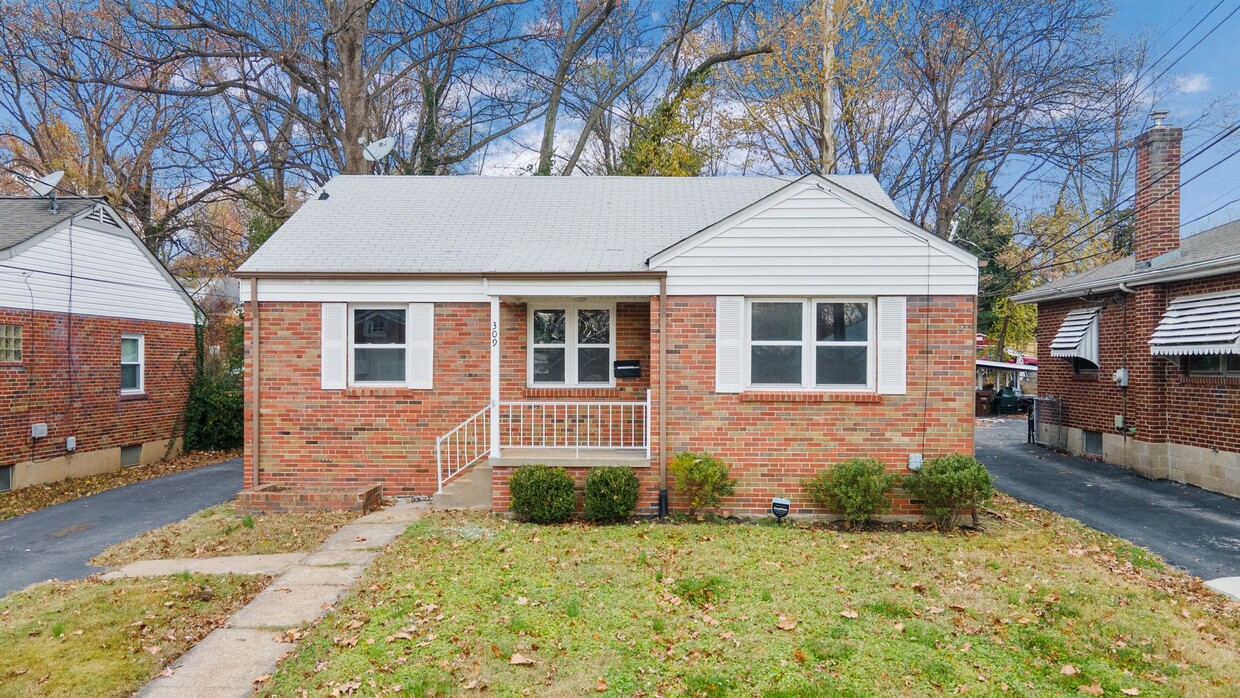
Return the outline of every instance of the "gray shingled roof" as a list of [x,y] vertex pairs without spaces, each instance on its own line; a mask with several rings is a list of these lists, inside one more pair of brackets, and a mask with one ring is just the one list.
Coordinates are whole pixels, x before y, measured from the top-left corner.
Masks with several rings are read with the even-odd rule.
[[58,199],[56,213],[50,212],[50,200],[45,198],[29,197],[0,197],[0,250],[11,248],[95,206],[96,202],[92,199],[71,197]]
[[[1012,297],[1019,302],[1029,302],[1077,296],[1093,291],[1098,292],[1113,289],[1120,283],[1140,283],[1144,281],[1155,281],[1160,277],[1188,272],[1199,266],[1211,266],[1212,262],[1224,263],[1231,258],[1240,261],[1240,221],[1234,221],[1181,239],[1180,257],[1138,270],[1134,255],[1089,270],[1049,282]],[[1201,277],[1210,275],[1209,269],[1202,269]]]
[[[390,272],[413,273],[641,271],[651,255],[717,222],[795,181],[791,178],[759,177],[506,177],[338,176],[323,186],[328,198],[308,200],[238,271],[245,272]],[[829,176],[830,181],[897,213],[896,207],[874,178],[868,175]]]

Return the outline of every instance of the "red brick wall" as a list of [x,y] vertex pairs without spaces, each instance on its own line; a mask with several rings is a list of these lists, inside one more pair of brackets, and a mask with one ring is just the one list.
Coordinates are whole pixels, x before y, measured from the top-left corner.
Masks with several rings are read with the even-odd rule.
[[[65,314],[0,308],[0,323],[23,326],[23,360],[19,363],[0,363],[0,466],[65,455],[65,437],[76,436],[78,453],[180,437],[189,382],[194,370],[194,329],[192,325],[91,316]],[[120,396],[120,341],[122,332],[145,335],[145,396]],[[48,424],[48,438],[31,440],[30,425],[41,422]],[[69,349],[70,334],[72,338],[72,373]]]
[[[1134,294],[1115,293],[1089,301],[1075,299],[1039,303],[1038,336],[1039,356],[1044,357],[1039,366],[1039,394],[1064,399],[1066,424],[1072,428],[1118,434],[1122,432],[1114,427],[1114,416],[1126,412],[1128,425],[1137,428],[1135,439],[1151,443],[1167,442],[1240,452],[1240,377],[1214,378],[1187,376],[1171,361],[1150,355],[1148,340],[1171,299],[1180,296],[1240,290],[1240,273],[1210,279],[1136,288]],[[1085,306],[1100,306],[1100,368],[1098,377],[1073,376],[1071,366],[1063,359],[1051,358],[1049,345],[1068,311]],[[1125,406],[1123,391],[1110,379],[1113,372],[1126,365],[1131,377]]]
[[1182,129],[1162,126],[1153,128],[1136,139],[1136,198],[1134,228],[1134,252],[1138,262],[1147,261],[1180,247],[1180,173]]
[[[489,304],[436,304],[434,390],[414,390],[403,388],[351,388],[343,390],[322,390],[320,348],[321,303],[262,303],[260,309],[261,393],[261,483],[295,483],[309,485],[347,485],[383,483],[385,495],[429,495],[435,492],[437,481],[434,441],[489,403]],[[252,392],[251,323],[246,324],[246,487],[253,486]]]
[[[765,512],[772,496],[791,496],[797,513],[811,513],[799,481],[828,465],[853,456],[878,456],[894,471],[904,472],[910,452],[931,457],[954,452],[973,453],[973,297],[909,298],[908,394],[900,396],[840,395],[822,403],[769,394],[716,395],[714,391],[714,344],[715,302],[713,297],[674,297],[669,304],[668,431],[671,451],[706,450],[730,463],[741,485],[725,507],[740,514]],[[377,389],[326,391],[319,389],[319,303],[263,303],[262,308],[262,481],[314,484],[383,482],[385,494],[431,494],[435,486],[433,440],[487,403],[489,396],[489,307],[484,304],[436,304],[436,390]],[[621,304],[617,311],[618,358],[643,358],[643,378],[594,399],[640,399],[649,385],[657,391],[658,337],[648,330],[658,319],[658,300],[647,303]],[[502,395],[505,400],[547,398],[526,389],[524,305],[502,305]],[[640,511],[652,512],[657,502],[658,460],[637,471],[642,482]],[[507,468],[494,469],[496,510],[508,509]],[[905,499],[895,513],[918,513]],[[581,483],[588,468],[570,470]],[[565,400],[581,392],[563,391]],[[253,450],[247,447],[247,466]]]
[[[879,457],[894,472],[907,473],[907,460],[910,453],[922,453],[928,458],[956,452],[973,453],[973,357],[975,305],[973,297],[909,297],[908,302],[908,379],[906,395],[838,395],[838,401],[810,402],[771,399],[769,394],[715,394],[714,297],[673,297],[669,299],[668,338],[668,446],[671,454],[681,451],[707,451],[729,463],[738,482],[737,493],[724,504],[733,512],[760,513],[768,509],[772,497],[790,497],[795,514],[817,513],[800,484],[804,478],[849,457]],[[918,514],[921,509],[904,498],[897,498],[895,514]],[[652,363],[657,362],[658,335],[652,345]],[[651,306],[651,316],[657,324],[657,301]],[[673,491],[673,508],[680,506]]]

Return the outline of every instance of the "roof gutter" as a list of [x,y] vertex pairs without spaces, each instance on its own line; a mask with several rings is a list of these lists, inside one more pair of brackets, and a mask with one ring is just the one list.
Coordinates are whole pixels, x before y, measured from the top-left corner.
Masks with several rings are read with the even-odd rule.
[[348,272],[315,272],[253,271],[237,270],[233,275],[238,278],[259,279],[311,279],[334,280],[368,279],[421,280],[452,279],[478,279],[482,278],[522,280],[571,279],[659,279],[666,278],[666,271],[643,271],[623,272],[619,271],[599,272],[368,272],[364,271]]
[[1236,272],[1240,272],[1240,256],[1234,255],[1226,258],[1206,261],[1165,270],[1137,272],[1094,284],[1084,283],[1046,291],[1035,289],[1012,296],[1012,300],[1021,303],[1029,303],[1078,297],[1083,294],[1119,290],[1128,292],[1131,287],[1136,286],[1195,279],[1210,276]]

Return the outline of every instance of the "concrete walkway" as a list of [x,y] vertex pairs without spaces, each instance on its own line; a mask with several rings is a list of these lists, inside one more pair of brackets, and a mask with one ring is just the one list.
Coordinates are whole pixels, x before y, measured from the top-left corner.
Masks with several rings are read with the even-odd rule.
[[1126,539],[1160,555],[1171,564],[1188,571],[1229,594],[1240,591],[1240,499],[1165,480],[1148,480],[1125,468],[1085,458],[1069,456],[1026,443],[1026,420],[979,421],[976,432],[977,444],[976,455],[992,473],[997,488],[1011,496],[1077,520],[1097,530]]
[[[296,561],[281,555],[254,556],[264,560],[245,562],[240,558],[221,558],[215,569],[286,566],[285,571],[251,602],[235,614],[224,627],[216,629],[173,664],[169,671],[149,683],[137,695],[144,698],[167,698],[192,695],[198,698],[250,697],[256,678],[273,673],[279,661],[296,646],[278,639],[285,630],[305,626],[323,617],[351,588],[383,547],[392,542],[430,508],[427,503],[399,504],[363,517],[340,528],[312,554],[294,554]],[[162,569],[164,574],[183,571],[187,560],[174,560],[150,569]],[[149,571],[144,569],[122,570],[125,574]]]
[[110,546],[168,524],[183,520],[199,510],[231,500],[242,486],[242,463],[240,459],[232,459],[111,489],[0,522],[0,597],[29,585],[53,579],[76,580],[105,570],[89,564],[89,560]]

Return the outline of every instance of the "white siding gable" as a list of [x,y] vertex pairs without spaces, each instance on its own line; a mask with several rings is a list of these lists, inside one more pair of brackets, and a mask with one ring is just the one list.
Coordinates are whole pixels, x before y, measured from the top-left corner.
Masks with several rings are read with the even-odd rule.
[[836,295],[842,296],[975,295],[977,287],[976,259],[923,231],[919,234],[911,230],[915,226],[876,206],[867,206],[860,198],[808,183],[794,185],[695,236],[653,256],[650,269],[667,271],[670,295],[720,295],[771,296]]
[[0,260],[0,307],[4,307],[79,314],[193,324],[196,318],[195,307],[143,248],[140,241],[127,230],[108,231],[98,224],[76,222],[20,248],[9,258]]

